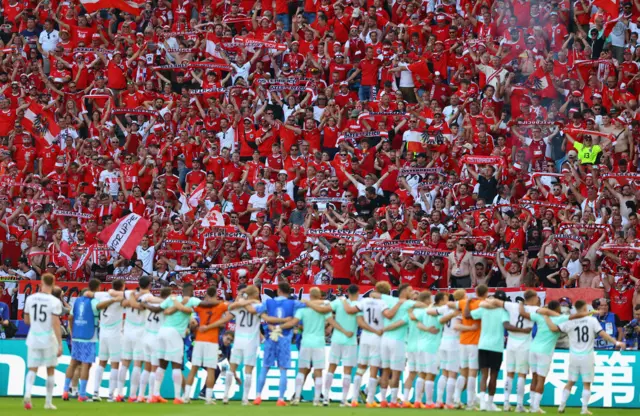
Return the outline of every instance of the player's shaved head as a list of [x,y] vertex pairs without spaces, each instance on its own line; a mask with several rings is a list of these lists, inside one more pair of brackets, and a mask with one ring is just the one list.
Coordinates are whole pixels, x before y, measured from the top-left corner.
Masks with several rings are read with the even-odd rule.
[[313,287],[312,289],[311,287],[309,294],[312,299],[321,299],[322,297],[322,291],[317,287]]

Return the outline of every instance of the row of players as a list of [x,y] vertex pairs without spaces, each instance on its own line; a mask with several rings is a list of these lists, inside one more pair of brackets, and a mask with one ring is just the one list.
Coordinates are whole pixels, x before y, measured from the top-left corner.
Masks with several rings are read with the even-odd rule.
[[[570,343],[569,381],[563,393],[560,411],[564,409],[572,387],[582,377],[582,414],[590,414],[587,408],[594,371],[594,342],[597,335],[619,347],[625,347],[605,333],[596,319],[590,316],[585,301],[576,301],[576,315],[561,315],[559,302],[553,301],[543,308],[535,291],[526,291],[523,303],[507,302],[505,292],[498,291],[490,297],[487,286],[478,286],[474,298],[468,299],[465,290],[454,291],[452,298],[446,293],[415,292],[409,285],[401,285],[392,297],[388,283],[377,283],[375,292],[361,299],[357,285],[349,286],[347,297],[325,302],[318,287],[311,290],[309,300],[299,301],[289,297],[291,287],[286,283],[279,284],[277,297],[260,301],[260,293],[254,285],[243,289],[235,302],[229,304],[216,299],[216,288],[210,288],[203,301],[193,296],[193,287],[185,283],[182,296],[174,296],[167,287],[157,297],[149,292],[150,280],[142,276],[137,290],[124,291],[124,281],[114,281],[109,292],[98,292],[99,281],[91,281],[87,290],[75,302],[69,318],[72,341],[72,361],[67,370],[63,398],[67,399],[75,368],[80,367],[79,401],[100,400],[98,393],[105,367],[110,361],[109,400],[122,402],[127,374],[132,363],[128,402],[167,402],[160,395],[160,385],[171,362],[175,404],[189,402],[194,378],[200,367],[207,370],[205,405],[213,403],[214,372],[217,365],[219,330],[235,319],[235,339],[225,380],[224,404],[228,401],[238,366],[243,365],[242,404],[247,405],[260,344],[264,340],[264,361],[258,376],[255,404],[260,404],[268,370],[276,365],[280,370],[279,397],[277,404],[283,407],[287,382],[286,371],[291,367],[291,346],[294,326],[302,326],[298,368],[292,405],[298,404],[306,377],[314,370],[314,405],[328,405],[335,372],[339,364],[343,365],[341,405],[357,406],[363,375],[369,370],[366,407],[460,408],[463,390],[467,393],[466,409],[500,410],[493,402],[498,374],[503,358],[505,328],[508,332],[506,354],[505,409],[509,409],[512,386],[516,379],[517,411],[524,412],[524,384],[530,369],[533,375],[530,398],[531,411],[541,413],[540,402],[558,336],[562,332],[568,335]],[[53,370],[62,351],[60,324],[61,304],[51,293],[54,287],[53,275],[43,275],[40,292],[27,298],[24,320],[31,325],[27,339],[29,371],[26,380],[24,406],[31,409],[31,391],[38,366],[47,368],[45,408],[52,408]],[[184,335],[197,326],[190,370],[183,387]],[[99,349],[93,398],[86,393],[89,369],[96,358],[96,345]],[[333,328],[328,367],[325,362],[325,328],[327,323]],[[408,367],[410,375],[401,386],[400,374]],[[538,326],[535,338],[530,335],[535,322]],[[476,383],[479,369],[481,374],[479,394]],[[379,386],[380,404],[374,399]],[[359,327],[362,331],[359,346],[357,334]],[[442,374],[435,387],[435,378],[441,370]],[[413,386],[413,403],[408,399]]]

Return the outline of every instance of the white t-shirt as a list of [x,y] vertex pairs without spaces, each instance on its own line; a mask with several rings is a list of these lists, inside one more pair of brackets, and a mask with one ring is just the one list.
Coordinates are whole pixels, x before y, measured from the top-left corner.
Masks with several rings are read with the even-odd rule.
[[221,131],[218,133],[216,135],[220,142],[219,148],[221,149],[225,147],[229,148],[230,152],[233,153],[236,149],[235,131],[231,126],[225,131]]
[[[267,202],[270,194],[265,193],[264,197],[261,197],[256,193],[249,198],[248,204],[254,208],[258,208],[266,212],[267,206]],[[250,221],[255,221],[257,217],[259,211],[255,211],[251,213]]]
[[58,344],[53,329],[52,321],[53,315],[58,316],[62,314],[62,304],[60,300],[50,294],[40,292],[30,295],[26,300],[24,308],[24,313],[29,315],[30,319],[30,328],[26,339],[26,343],[29,348],[40,349],[49,348]]
[[137,259],[143,262],[142,267],[147,273],[151,273],[153,269],[153,260],[155,256],[155,246],[149,246],[146,250],[139,246],[135,248],[136,250]]
[[42,48],[45,52],[50,52],[54,50],[57,45],[59,41],[59,32],[56,30],[52,30],[50,33],[45,30],[40,33],[39,38],[39,43],[41,44]]
[[596,318],[592,316],[567,321],[559,325],[559,329],[568,336],[570,345],[570,353],[577,355],[584,355],[593,353],[595,337],[603,330],[600,324]]
[[107,184],[107,189],[110,195],[114,197],[117,197],[119,191],[120,183],[120,175],[118,171],[114,171],[110,172],[107,170],[103,170],[100,174],[99,179],[99,183],[102,184],[104,183]]
[[231,65],[235,71],[235,74],[232,75],[232,81],[235,85],[236,78],[237,80],[240,76],[241,77],[246,81],[248,81],[249,71],[251,67],[251,63],[250,62],[246,62],[243,66],[239,66],[233,63],[231,63]]

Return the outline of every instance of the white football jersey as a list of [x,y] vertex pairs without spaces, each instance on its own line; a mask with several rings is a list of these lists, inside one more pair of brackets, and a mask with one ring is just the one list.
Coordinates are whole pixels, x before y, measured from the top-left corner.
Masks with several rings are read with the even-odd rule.
[[158,334],[159,330],[162,326],[164,322],[165,317],[163,312],[156,313],[149,310],[145,310],[145,320],[144,325],[145,333],[152,335]]
[[[106,309],[99,310],[100,314],[100,320],[99,327],[101,335],[116,335],[122,333],[122,325],[124,310],[120,302],[110,304]],[[98,300],[98,304],[104,301],[114,299],[106,292],[99,292],[95,295]]]
[[567,321],[559,325],[559,329],[568,336],[570,345],[570,352],[579,355],[584,355],[589,353],[593,353],[595,339],[602,330],[603,329],[596,317],[590,316],[579,319]]
[[39,292],[27,297],[24,308],[24,314],[28,314],[30,319],[30,326],[26,341],[26,345],[31,348],[38,349],[49,348],[54,345],[58,345],[53,329],[52,320],[53,316],[60,316],[62,313],[62,304],[59,299],[50,294]]
[[[363,317],[364,321],[370,326],[376,330],[380,330],[384,328],[382,311],[385,306],[385,302],[380,299],[368,298],[364,298],[357,301],[356,305],[360,311],[358,315]],[[377,334],[374,334],[364,330],[361,335],[361,343],[372,342],[379,342],[380,338]]]
[[[504,307],[509,315],[509,323],[518,328],[533,328],[534,323],[528,319],[525,319],[520,313],[520,304],[515,302],[504,302]],[[508,331],[507,349],[512,351],[517,350],[528,350],[532,341],[531,334],[517,333]],[[529,313],[537,311],[538,307],[536,306],[525,306],[525,311]]]
[[235,318],[235,334],[234,343],[241,345],[247,345],[254,343],[259,344],[260,336],[260,330],[261,320],[259,316],[250,312],[244,308],[240,308],[229,311]]
[[[146,318],[146,314],[145,310],[136,309],[129,307],[124,308],[125,315],[124,334],[133,333],[138,333],[144,329],[145,322]],[[131,293],[136,294],[138,302],[143,302],[147,297],[152,296],[149,292],[142,295],[137,295],[137,291],[133,290],[126,290],[125,293],[125,299],[129,299]]]
[[[460,333],[459,331],[455,329],[456,324],[461,324],[461,317],[462,316],[458,315],[443,325],[443,331],[442,340],[440,345],[440,349],[444,350],[449,349],[455,349],[459,345]],[[454,312],[454,309],[452,309],[447,306],[443,306],[436,309],[439,315],[439,319],[444,316],[448,315]]]

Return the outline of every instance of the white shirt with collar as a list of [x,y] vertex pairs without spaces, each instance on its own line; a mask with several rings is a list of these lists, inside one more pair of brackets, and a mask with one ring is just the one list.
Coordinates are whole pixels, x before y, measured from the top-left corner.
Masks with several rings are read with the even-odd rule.
[[56,30],[52,30],[50,33],[45,30],[40,33],[39,38],[39,43],[41,44],[42,48],[45,52],[49,52],[53,51],[56,47],[59,41],[59,32]]

